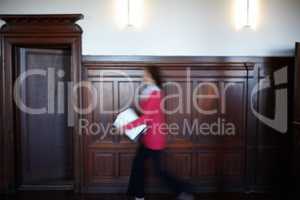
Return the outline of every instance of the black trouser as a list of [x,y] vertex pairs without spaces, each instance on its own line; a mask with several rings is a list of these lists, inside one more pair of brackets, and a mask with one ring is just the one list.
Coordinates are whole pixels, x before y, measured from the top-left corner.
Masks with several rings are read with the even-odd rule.
[[131,174],[129,182],[128,193],[131,196],[142,198],[144,197],[144,161],[149,158],[153,161],[152,162],[155,174],[174,192],[178,194],[182,192],[187,192],[188,187],[187,186],[184,182],[180,181],[165,170],[161,164],[161,160],[162,150],[152,150],[147,148],[142,145],[141,144],[137,150],[136,155],[133,162]]

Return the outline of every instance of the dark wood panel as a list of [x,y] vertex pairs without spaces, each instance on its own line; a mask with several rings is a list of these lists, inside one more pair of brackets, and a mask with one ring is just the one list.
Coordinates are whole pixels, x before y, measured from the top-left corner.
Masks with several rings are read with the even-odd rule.
[[294,121],[300,122],[300,104],[298,103],[297,103],[300,98],[300,79],[299,80],[300,74],[300,43],[297,43],[296,46],[296,51],[295,56],[296,54],[295,65],[295,76],[294,93]]
[[280,168],[281,164],[279,159],[278,158],[279,152],[276,150],[266,150],[260,149],[258,155],[257,174],[257,184],[262,185],[276,185],[276,186],[280,184],[280,172],[281,172]]
[[216,152],[209,152],[207,153],[199,153],[197,157],[196,170],[196,175],[199,177],[217,177],[219,174],[219,166],[217,154]]
[[192,142],[189,133],[185,127],[186,125],[191,126],[191,117],[188,112],[191,112],[190,103],[191,105],[191,94],[192,90],[191,86],[192,82],[187,82],[189,81],[184,79],[180,80],[165,78],[164,89],[165,95],[171,97],[164,100],[164,108],[166,111],[166,119],[167,123],[171,126],[176,124],[176,130],[172,131],[168,136],[168,142],[170,143],[183,142],[181,143],[188,142]]
[[[188,68],[184,65],[173,68],[170,66],[167,68],[162,68],[162,72],[165,85],[164,90],[167,95],[175,95],[174,98],[167,99],[164,103],[167,110],[174,109],[179,105],[183,105],[183,110],[177,109],[173,112],[167,114],[167,120],[169,124],[174,123],[179,125],[178,135],[169,136],[169,147],[165,157],[166,166],[172,172],[177,175],[198,183],[203,186],[208,186],[216,189],[220,186],[217,180],[220,176],[228,177],[223,180],[228,184],[241,185],[244,174],[243,169],[244,155],[243,140],[245,133],[247,85],[247,69],[245,65],[231,65],[232,69],[227,69],[222,66],[216,64],[213,71],[206,71],[207,66],[199,67]],[[110,108],[115,107],[119,110],[128,102],[132,101],[135,90],[140,83],[143,74],[141,66],[134,66],[128,65],[124,70],[122,66],[109,66],[105,65],[95,66],[86,65],[87,73],[87,79],[94,85],[100,81],[104,82],[103,86],[107,84],[110,91],[104,87],[105,94],[104,105],[108,104]],[[136,145],[126,139],[116,140],[114,138],[112,143],[86,143],[86,148],[88,152],[100,151],[111,153],[112,160],[117,160],[118,162],[107,161],[111,164],[110,169],[110,176],[103,177],[87,172],[87,189],[96,186],[95,183],[102,184],[108,184],[112,187],[126,186],[126,180],[129,176],[131,163],[134,154],[126,152],[130,151],[133,152]],[[208,122],[210,124],[218,121],[219,116],[223,118],[237,124],[235,136],[229,136],[223,139],[219,133],[214,135],[210,133],[207,135],[201,134],[194,134],[197,129],[187,131],[184,127],[184,119],[190,128],[193,120],[199,120],[198,123]],[[196,88],[199,95],[211,95],[224,89],[227,94],[223,104],[221,99],[209,99],[211,98],[197,100],[197,104],[203,109],[215,109],[218,111],[211,117],[204,114],[202,115],[196,112],[193,107],[192,93]],[[150,164],[145,171],[148,177],[147,181],[150,185],[154,186],[158,184],[157,180],[153,179],[153,171]],[[101,123],[102,111],[98,109],[92,114],[91,123]],[[95,157],[88,157],[94,161],[86,160],[89,166],[97,162]],[[208,83],[198,88],[198,84],[209,82],[216,86],[217,92]],[[228,108],[228,116],[221,112],[222,106]],[[120,74],[120,71],[130,78],[130,82]],[[191,98],[184,98],[181,103],[176,95]],[[111,123],[113,119],[109,118],[108,121],[104,118],[103,123]],[[94,136],[85,136],[87,141],[91,141]],[[99,94],[95,94],[91,99],[99,98]],[[186,77],[187,72],[191,74],[192,79]],[[111,104],[117,101],[117,106]],[[201,151],[198,156],[197,150]],[[239,113],[233,115],[229,113]],[[97,89],[96,92],[102,92]],[[204,178],[205,181],[200,181]],[[112,173],[116,170],[115,174]]]
[[243,158],[244,160],[242,153],[236,152],[232,153],[228,153],[224,155],[223,162],[224,162],[223,165],[224,166],[222,174],[223,174],[226,176],[233,176],[242,177],[243,175],[243,163],[244,165]]
[[166,157],[166,165],[168,170],[172,173],[182,178],[191,178],[193,174],[192,173],[192,169],[193,159],[194,159],[191,152],[190,153],[180,152],[174,152],[170,151],[165,155]]
[[290,185],[292,192],[291,194],[295,196],[300,197],[300,193],[298,188],[300,187],[300,171],[299,173],[300,166],[300,162],[299,158],[300,152],[300,105],[299,101],[300,97],[300,43],[296,43],[295,62],[295,68],[294,85],[294,89],[293,93],[294,97],[294,106],[293,111],[294,116],[292,117],[292,121],[291,125],[293,129],[292,141],[291,144],[293,148],[292,149],[293,154],[292,155],[292,160],[290,170],[291,168],[291,178],[292,180]]
[[[168,148],[165,158],[166,165],[174,173],[191,181],[196,184],[197,188],[206,188],[205,191],[221,190],[225,191],[240,190],[252,190],[262,191],[277,185],[272,181],[277,171],[282,169],[283,165],[277,165],[277,169],[272,170],[268,169],[274,164],[281,162],[283,153],[275,154],[279,150],[284,150],[287,146],[286,137],[262,124],[251,112],[250,102],[254,103],[255,110],[270,117],[274,106],[272,93],[255,95],[251,101],[252,88],[262,79],[284,66],[292,66],[292,58],[267,58],[185,57],[96,57],[86,56],[84,64],[87,74],[87,80],[97,82],[104,73],[102,80],[113,82],[113,91],[109,94],[115,97],[108,97],[118,104],[114,106],[120,108],[124,101],[131,97],[141,80],[143,66],[151,64],[160,68],[165,83],[174,82],[183,89],[181,95],[186,97],[196,89],[196,94],[209,95],[214,95],[225,87],[225,99],[213,98],[204,98],[196,99],[196,104],[203,109],[217,109],[216,113],[209,115],[202,114],[190,107],[191,113],[177,111],[167,115],[167,123],[179,123],[179,133],[184,133],[183,119],[187,119],[187,124],[191,127],[194,119],[203,123],[213,124],[219,118],[224,121],[231,122],[236,125],[235,135],[217,137],[209,130],[207,135],[199,133],[195,134],[198,130],[190,130],[191,134],[169,136]],[[113,153],[117,161],[112,168],[116,170],[115,176],[105,180],[99,180],[98,184],[92,186],[87,182],[86,191],[93,191],[105,183],[114,188],[126,188],[127,181],[130,171],[131,162],[133,158],[136,145],[125,139],[117,140],[112,144],[100,144],[86,147],[89,152],[95,149],[101,152],[108,152]],[[166,94],[175,94],[174,99],[168,99],[165,103],[165,108],[170,109],[174,108],[180,103],[176,97],[178,90],[177,85],[167,84],[164,90]],[[133,86],[130,90],[130,83],[116,72],[126,73],[133,80]],[[153,186],[159,185],[155,179],[150,178],[146,181]],[[145,173],[149,176],[154,176],[149,164]],[[184,107],[193,100],[184,98],[182,103]],[[200,83],[214,83],[216,89],[207,84],[198,87]],[[226,112],[222,112],[222,107],[226,108]],[[186,79],[188,74],[190,79]]]
[[[75,25],[75,21],[80,20],[83,16],[79,14],[73,14],[71,15],[1,15],[0,18],[5,21],[5,25],[1,27],[0,33],[1,43],[1,88],[0,92],[1,100],[1,119],[2,125],[1,129],[2,133],[1,135],[3,143],[1,146],[1,159],[4,159],[1,163],[1,172],[5,177],[0,179],[2,189],[6,192],[14,191],[17,187],[17,182],[18,178],[16,173],[18,166],[16,160],[17,150],[17,131],[20,125],[16,119],[16,109],[13,97],[13,92],[14,82],[16,78],[16,71],[15,52],[16,47],[58,49],[68,49],[70,52],[70,67],[69,74],[70,80],[76,83],[81,79],[81,30],[79,26]],[[72,137],[73,146],[72,151],[72,158],[74,162],[72,173],[73,179],[69,184],[57,188],[60,189],[73,189],[79,192],[80,186],[81,172],[82,168],[81,161],[81,153],[80,140],[77,121],[79,116],[71,110],[69,117],[75,121]],[[80,98],[77,98],[75,103],[80,106]],[[29,189],[43,189],[43,187],[30,187]],[[49,61],[43,60],[41,66],[46,62],[45,67]],[[81,96],[80,90],[78,91],[79,97]]]
[[125,153],[120,153],[119,156],[119,164],[118,162],[119,166],[118,165],[119,169],[119,173],[120,177],[124,177],[128,178],[130,176],[131,170],[131,165],[135,155],[133,154],[135,153],[127,153],[123,152]]
[[[4,134],[0,134],[0,173],[0,193],[3,193],[4,191],[5,186],[4,185],[5,181],[4,170],[4,166],[3,164],[5,160],[4,157]],[[0,72],[0,76],[2,81],[0,83],[0,90],[2,91],[4,90],[4,86],[2,82],[4,79],[4,69],[1,64],[0,66],[1,66]],[[0,130],[4,132],[4,128],[3,124],[4,120],[3,112],[1,112],[0,113]],[[0,56],[1,62],[3,59],[3,40],[1,36],[0,38]],[[3,105],[4,103],[3,92],[0,92],[0,105],[1,111],[2,111]]]
[[114,98],[113,94],[114,88],[114,84],[111,80],[106,82],[92,82],[92,84],[95,89],[95,93],[93,93],[91,102],[96,105],[95,108],[91,114],[91,121],[94,123],[89,125],[89,127],[91,135],[89,143],[91,144],[106,143],[113,143],[114,139],[113,135],[109,134],[107,134],[111,128],[111,123],[113,120],[114,115],[109,113],[109,112],[114,109]]
[[91,183],[101,182],[105,182],[108,180],[106,179],[111,180],[115,175],[116,177],[114,165],[115,166],[116,164],[115,159],[117,158],[115,154],[110,152],[95,151],[91,151],[89,157],[90,167],[89,171],[91,173],[89,177],[93,179],[90,180]]
[[[18,148],[17,157],[17,161],[19,168],[18,179],[20,186],[43,184],[41,185],[61,183],[72,179],[72,159],[73,155],[72,150],[72,129],[68,129],[67,114],[67,96],[66,85],[69,80],[68,76],[70,67],[70,55],[68,50],[58,49],[45,49],[17,48],[18,59],[16,69],[18,75],[34,70],[39,70],[48,74],[51,78],[51,82],[44,76],[32,76],[27,78],[21,86],[20,95],[20,101],[24,103],[28,108],[35,109],[47,108],[47,112],[40,114],[27,113],[22,110],[17,110],[17,123],[20,123],[20,127],[17,131],[16,137],[18,142],[17,144]],[[51,77],[52,74],[62,72],[68,74],[61,78],[55,76]],[[64,84],[64,88],[59,89],[58,84]],[[52,149],[51,153],[48,149]]]

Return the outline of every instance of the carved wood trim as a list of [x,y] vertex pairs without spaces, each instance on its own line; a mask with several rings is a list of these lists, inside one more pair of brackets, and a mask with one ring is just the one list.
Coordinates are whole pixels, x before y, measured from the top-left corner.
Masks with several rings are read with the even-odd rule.
[[58,15],[0,15],[0,19],[7,23],[1,27],[1,34],[21,34],[28,33],[32,34],[41,33],[45,34],[62,33],[82,33],[82,29],[78,25],[74,24],[79,20],[84,18],[82,14],[62,14]]

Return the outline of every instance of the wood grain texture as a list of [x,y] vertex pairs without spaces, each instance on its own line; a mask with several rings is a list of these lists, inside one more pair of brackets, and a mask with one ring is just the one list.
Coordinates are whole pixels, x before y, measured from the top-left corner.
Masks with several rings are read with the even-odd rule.
[[[258,121],[252,113],[250,106],[251,90],[259,81],[268,76],[272,77],[273,72],[285,66],[289,66],[289,73],[293,75],[294,58],[290,57],[201,57],[179,56],[171,57],[149,56],[85,56],[81,63],[81,30],[79,26],[73,23],[83,17],[80,15],[25,15],[15,16],[1,15],[6,23],[1,29],[1,68],[0,99],[1,107],[0,122],[1,132],[0,185],[1,191],[11,191],[15,189],[15,166],[15,133],[14,105],[12,97],[14,74],[14,46],[37,47],[53,47],[66,48],[70,50],[72,58],[70,76],[74,82],[85,80],[94,87],[94,91],[83,90],[79,91],[78,106],[85,107],[96,101],[96,109],[91,113],[83,116],[73,115],[76,122],[80,119],[86,119],[97,124],[107,125],[112,122],[116,114],[109,114],[104,111],[111,109],[118,110],[132,100],[135,91],[142,80],[143,66],[152,65],[160,68],[165,82],[175,82],[184,88],[182,96],[186,96],[191,91],[198,89],[197,93],[214,94],[214,90],[206,85],[197,89],[199,84],[205,82],[215,83],[220,88],[223,83],[234,84],[227,91],[226,106],[227,110],[226,114],[218,112],[210,116],[200,114],[193,109],[190,114],[176,112],[167,116],[168,123],[177,122],[180,126],[180,130],[183,131],[182,118],[186,118],[190,125],[194,119],[199,119],[203,122],[214,122],[219,116],[234,122],[237,126],[237,134],[233,137],[204,136],[195,132],[190,136],[173,135],[168,138],[168,148],[164,157],[164,164],[174,173],[195,184],[195,192],[221,192],[225,191],[254,192],[272,192],[277,193],[287,182],[284,177],[288,177],[291,160],[291,153],[288,145],[294,140],[297,151],[299,142],[298,138],[299,122],[294,120],[295,138],[289,138],[290,131],[284,135],[277,132]],[[116,193],[125,192],[133,158],[137,146],[121,135],[114,135],[105,136],[103,131],[96,135],[90,134],[96,127],[79,132],[79,122],[75,123],[74,132],[74,191]],[[254,108],[259,112],[267,116],[272,116],[274,108],[274,91],[264,91],[254,97]],[[152,176],[151,167],[146,169],[149,192],[164,192],[168,191]],[[202,99],[196,102],[202,109],[221,108],[220,101],[215,99]],[[166,102],[166,107],[170,109],[175,108],[178,102],[172,99]],[[167,94],[177,94],[176,87],[171,85],[166,88]],[[120,73],[125,73],[130,77],[131,81],[123,77]],[[190,80],[186,79],[186,73],[190,69]],[[189,100],[184,100],[182,105],[187,106]],[[293,83],[289,82],[289,92],[291,87]],[[300,66],[296,65],[297,71]]]
[[[1,15],[0,18],[7,23],[1,27],[0,33],[1,43],[1,74],[3,78],[1,78],[1,116],[2,125],[1,134],[3,146],[1,144],[1,158],[3,161],[0,168],[2,177],[1,180],[1,189],[5,192],[13,191],[17,188],[16,177],[16,164],[15,160],[16,154],[16,129],[20,126],[15,119],[15,113],[16,109],[13,98],[13,88],[16,77],[15,47],[49,48],[68,49],[70,52],[70,59],[71,65],[70,74],[70,80],[76,83],[81,80],[81,30],[79,26],[74,23],[78,20],[82,18],[82,15],[74,15]],[[73,148],[72,153],[74,156],[74,168],[73,173],[74,181],[72,181],[71,186],[75,191],[79,191],[81,179],[81,154],[80,138],[77,129],[77,124],[76,122],[73,131]],[[79,116],[73,112],[74,121],[78,121]],[[77,104],[81,107],[81,101],[79,97]],[[78,95],[82,96],[79,90]]]
[[[96,86],[98,93],[100,84],[105,92],[105,97],[102,101],[102,105],[110,105],[106,108],[117,110],[128,101],[132,100],[134,92],[142,80],[143,66],[152,65],[160,68],[165,83],[175,82],[184,89],[181,95],[185,96],[190,92],[196,89],[199,94],[215,94],[210,86],[197,87],[202,83],[208,82],[213,83],[221,87],[222,83],[233,84],[226,92],[225,106],[227,110],[226,114],[219,112],[213,115],[203,115],[194,110],[189,114],[177,112],[167,115],[168,123],[177,122],[182,133],[182,119],[187,119],[187,123],[191,124],[195,120],[199,119],[203,122],[214,123],[220,116],[237,125],[237,134],[232,137],[205,136],[194,132],[191,136],[173,135],[168,137],[168,147],[165,157],[165,164],[173,173],[190,181],[196,185],[195,191],[269,191],[281,185],[282,176],[277,176],[285,167],[282,163],[286,157],[276,152],[287,149],[288,143],[287,136],[279,133],[259,122],[251,112],[250,107],[251,90],[259,81],[284,66],[293,67],[293,58],[221,57],[136,57],[124,56],[120,57],[100,56],[85,56],[83,61],[85,72],[85,80]],[[104,178],[90,177],[90,171],[85,171],[86,180],[83,187],[85,192],[125,191],[132,159],[136,146],[122,136],[114,136],[107,141],[85,133],[84,138],[85,143],[84,147],[86,152],[91,152],[96,150],[100,152],[111,152],[117,161],[111,167],[111,176]],[[260,112],[267,115],[272,115],[274,103],[272,91],[254,96],[254,107]],[[115,114],[108,116],[98,110],[85,117],[97,123],[111,123]],[[220,100],[212,99],[202,99],[196,102],[202,109],[221,108]],[[151,169],[146,169],[147,180],[150,191],[163,191],[156,188],[160,185],[157,180],[152,178]],[[175,98],[165,102],[167,109],[172,109],[179,103]],[[164,91],[168,94],[177,94],[177,89],[173,85],[167,85]],[[84,104],[88,105],[90,100],[100,96],[94,93],[84,97]],[[91,169],[91,164],[95,166],[95,161],[84,160],[86,169]],[[130,77],[131,81],[125,79],[120,72]],[[190,79],[186,78],[187,71],[190,71]],[[97,184],[92,183],[87,180],[97,180]],[[182,105],[187,106],[188,102],[183,100]]]
[[[26,34],[30,36],[38,34],[43,34],[45,35],[50,34],[54,34],[59,35],[57,34],[72,35],[81,34],[82,30],[79,26],[75,24],[78,20],[83,19],[83,14],[54,14],[50,15],[0,15],[0,17],[6,24],[0,28],[3,35],[10,34],[18,35],[19,34]],[[51,36],[54,37],[54,35]]]
[[300,192],[298,189],[300,186],[300,171],[299,173],[300,165],[299,157],[300,153],[300,102],[299,104],[300,92],[300,43],[296,43],[295,64],[294,85],[294,89],[293,93],[294,97],[293,102],[294,105],[293,110],[293,115],[292,119],[291,126],[293,130],[293,134],[291,138],[292,142],[290,143],[292,147],[292,154],[291,169],[290,167],[291,173],[290,172],[291,177],[291,182],[293,190],[291,197],[293,195],[299,198],[300,196]]
[[[73,155],[72,140],[72,128],[68,128],[67,117],[67,98],[61,98],[64,109],[62,113],[45,113],[38,115],[31,115],[19,109],[15,111],[16,124],[20,124],[20,129],[16,129],[15,141],[16,141],[16,149],[17,180],[19,187],[25,187],[36,184],[51,184],[53,185],[68,182],[73,179],[73,166],[72,159]],[[57,107],[58,103],[58,97],[67,97],[67,91],[59,91],[54,88],[58,88],[59,81],[65,84],[69,81],[70,59],[70,52],[66,49],[60,49],[16,48],[16,53],[18,58],[16,62],[16,76],[19,77],[21,73],[24,73],[29,70],[42,70],[43,72],[52,73],[47,70],[55,70],[52,72],[64,71],[66,75],[62,79],[54,77],[52,84],[54,86],[51,92],[47,88],[49,85],[46,76],[32,76],[25,80],[21,86],[20,95],[21,101],[30,108],[44,108],[51,104]],[[48,102],[49,94],[52,94],[53,102]]]

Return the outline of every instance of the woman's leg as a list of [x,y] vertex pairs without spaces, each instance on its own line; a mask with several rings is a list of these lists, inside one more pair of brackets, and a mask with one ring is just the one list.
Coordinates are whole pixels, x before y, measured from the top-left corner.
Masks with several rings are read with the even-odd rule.
[[160,177],[160,178],[172,191],[178,195],[184,192],[190,192],[190,186],[186,183],[174,176],[165,169],[162,165],[161,161],[161,157],[162,151],[151,151],[150,157],[151,157],[156,175]]
[[144,146],[142,145],[139,146],[136,152],[136,154],[132,164],[130,180],[129,179],[128,194],[131,196],[142,198],[144,197],[144,161],[146,156],[146,152]]

